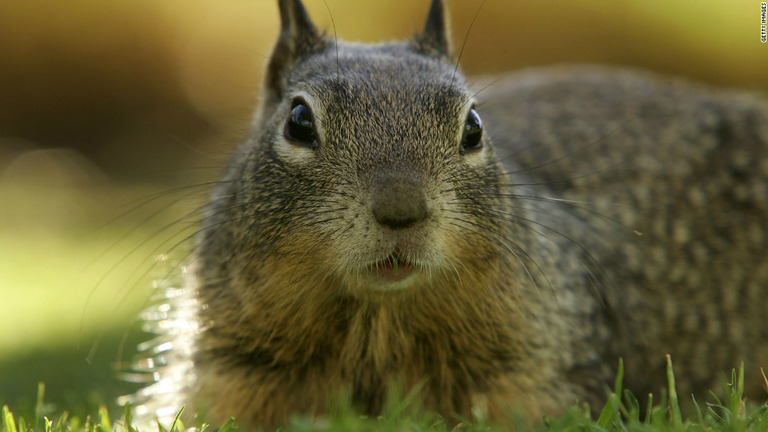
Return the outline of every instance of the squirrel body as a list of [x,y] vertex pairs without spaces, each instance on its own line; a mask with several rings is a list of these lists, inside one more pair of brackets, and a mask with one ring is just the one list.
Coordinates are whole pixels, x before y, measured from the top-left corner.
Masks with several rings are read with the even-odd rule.
[[176,345],[164,355],[158,382],[139,394],[137,412],[157,415],[171,403],[205,411],[210,422],[233,417],[247,425],[277,426],[292,414],[321,414],[330,399],[347,394],[365,413],[379,414],[394,383],[408,389],[421,385],[424,406],[448,417],[480,412],[503,425],[513,410],[532,419],[558,414],[579,400],[600,408],[623,357],[626,387],[639,394],[658,391],[664,384],[665,353],[676,361],[679,393],[701,392],[718,387],[719,374],[745,363],[749,396],[760,397],[759,368],[768,362],[768,320],[765,315],[768,267],[768,106],[758,99],[634,71],[594,67],[543,68],[482,79],[473,88],[456,68],[441,1],[433,1],[423,33],[404,43],[365,45],[337,41],[316,31],[299,0],[280,0],[282,30],[270,62],[251,137],[238,151],[206,211],[187,285],[171,303],[177,312],[159,318],[176,324],[168,339]]

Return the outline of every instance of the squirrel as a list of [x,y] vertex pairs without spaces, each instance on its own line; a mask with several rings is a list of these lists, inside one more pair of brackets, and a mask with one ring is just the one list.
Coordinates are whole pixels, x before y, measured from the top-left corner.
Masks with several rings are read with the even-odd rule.
[[423,30],[409,41],[377,44],[349,43],[317,30],[299,0],[278,0],[282,27],[266,72],[250,137],[237,151],[207,205],[184,288],[166,291],[167,302],[147,315],[164,334],[143,365],[158,381],[132,397],[135,415],[174,416],[181,403],[217,422],[233,416],[243,425],[277,427],[293,414],[322,415],[328,401],[345,394],[366,414],[380,414],[394,382],[409,390],[420,385],[424,407],[450,418],[481,413],[494,423],[509,424],[512,411],[533,419],[559,414],[580,401],[600,408],[623,358],[625,387],[637,394],[657,391],[665,384],[666,353],[676,361],[678,393],[699,393],[719,386],[720,375],[744,362],[748,397],[763,398],[759,367],[768,363],[768,104],[756,97],[632,70],[596,66],[544,67],[470,82],[458,69],[443,1],[433,0]]

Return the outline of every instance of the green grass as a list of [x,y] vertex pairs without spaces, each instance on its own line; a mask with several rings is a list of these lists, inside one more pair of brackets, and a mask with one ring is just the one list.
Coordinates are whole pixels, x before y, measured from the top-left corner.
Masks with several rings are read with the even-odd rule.
[[14,323],[15,331],[0,332],[0,359],[12,353],[52,343],[75,340],[83,333],[125,322],[133,318],[149,296],[152,275],[141,278],[152,265],[152,257],[168,250],[158,248],[171,234],[152,235],[176,215],[167,215],[142,223],[152,209],[139,208],[125,217],[120,217],[121,212],[129,212],[136,204],[120,205],[156,193],[156,189],[135,187],[125,188],[75,187],[55,184],[33,185],[0,182],[0,293],[3,299],[0,303],[0,314],[6,322]]
[[[0,404],[10,404],[17,413],[28,419],[34,417],[35,387],[40,380],[46,383],[48,399],[72,413],[82,414],[103,402],[109,404],[119,395],[134,391],[135,387],[116,379],[115,369],[130,361],[139,342],[150,337],[140,331],[137,314],[150,297],[153,281],[169,274],[168,266],[154,260],[158,254],[168,252],[186,234],[185,225],[172,223],[191,210],[173,204],[177,196],[162,193],[173,186],[159,185],[123,185],[97,181],[89,182],[67,181],[68,176],[52,168],[38,167],[33,181],[14,180],[7,175],[0,177],[0,317],[3,323],[0,332]],[[150,200],[159,193],[160,199]]]
[[[706,403],[693,401],[694,409],[692,415],[684,418],[676,390],[671,360],[668,359],[668,392],[657,399],[649,395],[648,410],[641,409],[641,403],[629,392],[622,388],[622,371],[620,366],[614,389],[598,417],[592,418],[587,407],[573,406],[560,419],[544,418],[540,425],[530,425],[522,422],[514,429],[519,432],[536,431],[560,432],[575,431],[629,431],[656,432],[675,431],[696,432],[700,431],[725,432],[768,431],[768,403],[758,406],[749,404],[743,397],[744,379],[743,369],[733,372],[722,399],[712,394]],[[439,416],[416,409],[411,404],[413,397],[413,393],[400,400],[391,402],[382,417],[372,418],[358,415],[346,404],[340,404],[328,414],[327,418],[320,420],[297,416],[280,430],[287,432],[330,431],[337,432],[379,431],[383,432],[458,431],[466,432],[499,430],[477,421],[463,419],[459,426],[453,427]],[[34,413],[27,417],[16,416],[8,406],[3,406],[1,432],[27,432],[31,431],[58,432],[108,432],[112,431],[141,432],[182,432],[188,427],[176,419],[169,431],[161,426],[137,430],[132,424],[130,409],[121,409],[114,418],[104,406],[84,417],[71,416],[68,412],[50,413],[44,399],[44,386],[40,385]],[[195,425],[204,431],[235,432],[239,429],[235,420],[231,419],[222,425]]]

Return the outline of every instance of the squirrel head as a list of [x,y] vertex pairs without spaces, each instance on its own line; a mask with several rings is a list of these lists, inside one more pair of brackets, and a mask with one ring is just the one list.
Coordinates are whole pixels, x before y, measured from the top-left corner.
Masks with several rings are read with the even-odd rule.
[[[300,0],[278,0],[281,23],[280,33],[268,65],[265,83],[262,88],[262,108],[268,108],[277,104],[283,96],[287,87],[286,79],[290,73],[291,69],[306,56],[325,50],[339,41],[332,41],[313,24]],[[423,31],[415,36],[413,42],[418,46],[418,50],[433,57],[442,57],[452,61],[453,53],[448,20],[442,0],[433,0]]]
[[282,284],[301,285],[322,280],[354,291],[401,291],[417,285],[431,285],[440,277],[456,283],[463,268],[486,265],[489,256],[499,253],[493,238],[501,238],[498,213],[503,201],[499,186],[504,183],[502,170],[482,129],[482,121],[471,90],[453,58],[445,10],[441,0],[433,0],[423,31],[407,42],[372,44],[342,42],[317,30],[299,0],[280,0],[281,31],[268,66],[252,136],[234,159],[227,182],[214,201],[204,237],[202,257],[214,247],[243,261],[228,264],[226,272],[241,268],[244,274],[214,275],[218,279],[245,278],[245,283],[266,284],[265,278],[291,280]]

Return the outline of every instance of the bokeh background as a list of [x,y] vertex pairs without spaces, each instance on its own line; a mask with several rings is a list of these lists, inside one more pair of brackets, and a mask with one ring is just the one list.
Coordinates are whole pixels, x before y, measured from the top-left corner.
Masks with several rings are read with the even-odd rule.
[[[33,405],[38,381],[46,381],[48,401],[57,407],[76,411],[97,401],[111,403],[116,395],[134,388],[115,379],[115,366],[130,360],[137,342],[146,338],[135,318],[153,288],[184,261],[186,239],[194,230],[195,210],[204,200],[207,182],[215,180],[232,149],[245,137],[266,61],[278,29],[276,0],[1,0],[0,5],[0,401],[24,409]],[[457,48],[463,48],[460,65],[467,74],[499,73],[531,66],[575,62],[629,65],[765,94],[768,89],[768,45],[760,42],[760,2],[755,0],[448,0]],[[406,38],[422,27],[429,0],[370,1],[304,0],[316,23],[346,39],[371,41]]]

